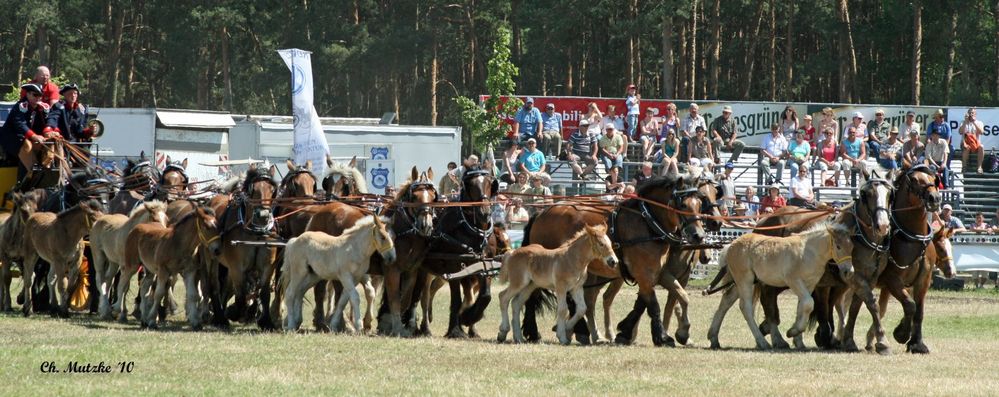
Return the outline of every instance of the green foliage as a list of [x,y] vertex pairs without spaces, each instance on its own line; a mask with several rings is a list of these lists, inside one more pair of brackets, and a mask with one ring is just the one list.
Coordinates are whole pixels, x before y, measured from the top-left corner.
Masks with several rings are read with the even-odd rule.
[[472,138],[471,144],[478,152],[483,153],[488,147],[494,147],[502,139],[508,135],[512,127],[505,121],[505,117],[512,116],[523,103],[517,98],[511,98],[505,101],[500,97],[515,94],[516,84],[514,80],[519,75],[519,69],[510,61],[511,55],[510,45],[511,33],[507,28],[500,28],[493,46],[492,58],[488,61],[488,75],[486,81],[488,97],[481,106],[473,99],[462,96],[455,98],[465,128],[469,130]]

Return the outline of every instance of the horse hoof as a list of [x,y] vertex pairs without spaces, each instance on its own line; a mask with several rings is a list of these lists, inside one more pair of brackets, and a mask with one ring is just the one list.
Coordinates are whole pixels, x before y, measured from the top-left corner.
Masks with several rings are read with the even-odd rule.
[[620,345],[630,345],[632,344],[632,340],[626,336],[622,334],[618,334],[614,339],[614,343]]
[[773,348],[779,350],[789,350],[790,346],[786,341],[782,340],[777,341],[773,343]]
[[858,352],[860,351],[854,341],[850,340],[843,343],[841,349],[842,350],[846,352]]
[[662,346],[674,348],[676,347],[676,343],[674,339],[668,335],[664,335],[664,337],[660,339],[659,343],[657,345],[655,340],[653,341],[655,345],[655,346],[662,347]]
[[203,328],[204,327],[200,324],[196,324],[198,325],[192,325],[192,331],[197,332],[201,331]]
[[70,316],[70,314],[68,310],[59,310],[58,313],[58,317],[64,319],[68,319]]
[[883,343],[878,342],[880,343],[876,343],[875,348],[876,352],[881,355],[891,355],[891,350],[889,346]]
[[506,339],[507,335],[507,332],[504,332],[500,331],[497,335],[497,342],[500,343],[504,343]]
[[267,331],[273,331],[277,330],[277,328],[273,322],[268,318],[266,319],[262,318],[257,321],[257,323],[258,327],[262,330]]
[[576,333],[575,336],[576,341],[581,345],[586,346],[588,346],[592,344],[589,335],[584,334],[580,333]]
[[215,321],[213,322],[213,326],[219,329],[224,331],[228,331],[231,330],[231,326],[229,322],[226,320],[222,321]]
[[917,343],[915,344],[911,344],[907,346],[907,352],[915,354],[929,354],[930,352],[929,348],[925,344],[921,343]]
[[27,317],[26,318],[31,316],[31,312],[30,307],[28,307],[26,306],[22,311],[22,313],[23,317]]
[[718,341],[711,341],[710,344],[709,348],[713,350],[717,350],[721,349],[721,347]]
[[445,333],[445,338],[454,339],[467,339],[468,335],[465,331],[460,328],[455,328],[450,330],[446,335]]
[[51,318],[55,318],[59,317],[59,313],[56,311],[49,311],[49,315]]
[[316,331],[322,333],[330,333],[331,329],[328,324],[315,324]]
[[896,342],[900,344],[905,344],[909,341],[911,333],[908,326],[903,326],[903,324],[899,324],[893,331],[893,336]]
[[675,336],[676,341],[682,345],[687,345],[689,341],[689,331],[683,330],[677,330],[677,331],[674,336]]
[[479,339],[479,336],[477,332],[474,328],[475,327],[470,327],[468,332],[467,334],[469,339]]
[[769,335],[771,328],[766,321],[764,321],[760,323],[758,327],[763,336],[765,336]]

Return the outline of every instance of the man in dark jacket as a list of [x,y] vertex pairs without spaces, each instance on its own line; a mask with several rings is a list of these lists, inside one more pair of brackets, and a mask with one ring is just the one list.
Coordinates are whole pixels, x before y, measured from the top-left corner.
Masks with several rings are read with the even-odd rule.
[[32,168],[38,153],[44,150],[44,142],[61,138],[59,132],[46,126],[49,107],[47,103],[42,102],[42,89],[36,84],[27,84],[21,87],[27,92],[25,98],[17,102],[12,108],[0,133],[0,145],[8,158],[18,157],[24,169],[19,169],[19,179],[29,172]]
[[47,123],[48,127],[58,130],[59,133],[68,138],[78,142],[89,142],[93,135],[93,129],[87,126],[88,117],[87,108],[79,102],[80,91],[76,84],[66,84],[59,90],[64,99],[58,102],[54,105],[49,113]]

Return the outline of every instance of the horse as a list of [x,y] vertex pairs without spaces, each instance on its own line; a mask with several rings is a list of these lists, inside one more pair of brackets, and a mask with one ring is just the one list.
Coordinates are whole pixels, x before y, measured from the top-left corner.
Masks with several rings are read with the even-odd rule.
[[260,315],[256,320],[261,329],[272,329],[273,325],[267,305],[270,299],[271,283],[277,251],[275,247],[244,245],[236,245],[233,241],[261,241],[276,237],[275,223],[271,206],[278,192],[278,183],[273,179],[277,172],[276,165],[266,170],[254,166],[249,169],[242,180],[238,191],[230,195],[218,195],[212,198],[210,205],[219,216],[218,221],[220,230],[221,246],[217,259],[220,264],[226,268],[229,282],[235,293],[235,303],[226,310],[226,318],[235,321],[248,321],[256,317],[258,310]]
[[184,196],[191,186],[186,171],[188,164],[188,159],[186,158],[179,162],[173,162],[170,156],[166,156],[164,169],[159,173],[159,179],[157,182],[157,187],[149,194],[145,197],[148,201],[153,199],[166,202],[170,202]]
[[284,326],[286,331],[298,330],[302,320],[302,304],[305,292],[320,280],[338,280],[348,288],[339,298],[331,319],[330,329],[338,330],[346,302],[349,298],[352,307],[354,331],[361,330],[359,302],[359,297],[355,287],[356,281],[367,274],[371,256],[377,251],[386,262],[394,262],[396,254],[390,231],[378,216],[370,215],[361,219],[339,236],[334,237],[322,232],[306,232],[298,237],[289,240],[284,252],[284,264],[280,281],[281,288],[284,292],[284,303],[289,311]]
[[[547,249],[537,244],[533,244],[519,248],[507,254],[503,257],[499,281],[509,283],[509,287],[499,294],[500,306],[502,318],[497,340],[502,343],[510,331],[509,308],[510,300],[514,300],[513,316],[514,340],[517,344],[525,342],[520,325],[520,311],[526,300],[536,288],[546,288],[554,291],[558,300],[557,313],[557,335],[561,344],[568,345],[571,341],[566,329],[572,329],[587,309],[583,295],[583,286],[587,276],[587,268],[591,261],[601,261],[609,267],[615,267],[617,260],[612,243],[606,233],[606,227],[602,225],[592,226],[587,226],[559,248]],[[574,313],[570,319],[566,294],[570,294],[577,303]]]
[[[849,283],[858,296],[874,298],[871,286],[876,278],[887,249],[885,241],[889,233],[889,213],[895,191],[890,182],[865,172],[863,176],[863,183],[858,187],[859,197],[841,210],[840,214],[810,212],[794,206],[786,206],[759,222],[754,233],[772,236],[784,237],[806,230],[815,224],[833,219],[838,223],[854,230],[854,242],[852,255],[855,272]],[[827,273],[814,291],[815,307],[813,314],[818,323],[815,339],[819,347],[828,348],[834,344],[833,308],[846,292],[847,282],[838,278],[835,273]],[[785,289],[761,284],[760,298],[765,316],[761,329],[766,334],[770,334],[774,347],[783,349],[790,348],[777,329],[780,322],[779,312],[777,308],[777,295]],[[794,338],[796,347],[804,348],[802,338]],[[723,268],[712,283],[714,287],[725,272]],[[844,329],[841,319],[839,329]]]
[[43,259],[50,264],[48,279],[50,308],[55,309],[50,313],[64,318],[69,316],[68,307],[69,296],[66,288],[75,284],[79,275],[79,267],[83,252],[83,238],[90,230],[95,220],[102,215],[102,206],[99,201],[91,199],[80,203],[61,213],[44,212],[40,211],[33,214],[27,219],[24,231],[24,302],[22,311],[25,317],[30,316],[32,309],[32,291],[35,265],[39,259]]
[[[154,304],[162,301],[167,292],[167,283],[170,277],[178,273],[183,275],[186,290],[185,309],[189,322],[194,330],[201,330],[201,314],[199,308],[201,301],[201,293],[198,284],[199,265],[191,260],[201,248],[216,253],[219,248],[219,238],[218,227],[212,210],[199,205],[194,211],[177,220],[173,225],[167,226],[157,223],[145,223],[137,225],[127,236],[124,261],[131,264],[142,263],[148,273],[140,285],[139,293],[142,298],[142,316],[141,327],[157,328]],[[153,291],[154,280],[156,284]]]
[[[660,318],[661,314],[654,289],[662,274],[663,264],[671,248],[670,242],[681,243],[685,241],[699,243],[706,235],[701,217],[702,211],[710,210],[708,200],[696,187],[697,178],[670,174],[649,179],[638,186],[637,197],[628,199],[614,206],[606,205],[562,203],[548,208],[532,218],[525,228],[524,244],[539,244],[547,248],[558,247],[586,225],[593,226],[603,224],[608,226],[610,238],[618,245],[618,256],[622,261],[619,272],[591,262],[589,273],[608,279],[620,278],[636,282],[639,288],[639,295],[631,312],[618,325],[617,343],[630,344],[634,339],[637,324],[644,310],[653,318],[651,329],[653,343],[657,346],[666,345],[666,339]],[[540,305],[542,297],[536,294],[529,299],[525,317],[524,332],[528,340],[535,341],[540,339],[533,313]]]
[[719,348],[718,335],[722,320],[737,298],[744,317],[756,341],[757,348],[763,350],[771,348],[754,320],[754,291],[758,282],[768,285],[791,288],[798,297],[797,317],[795,323],[787,332],[787,336],[793,338],[803,333],[814,304],[811,294],[825,273],[827,262],[834,261],[842,278],[849,279],[854,272],[851,255],[853,249],[852,230],[834,222],[822,222],[799,234],[787,237],[774,237],[751,233],[742,235],[722,249],[718,260],[720,266],[725,266],[728,271],[720,283],[734,283],[734,288],[727,289],[714,316],[708,335],[712,348]]
[[321,185],[327,200],[332,200],[346,197],[355,196],[368,193],[366,181],[363,175],[357,168],[357,159],[355,155],[347,164],[334,161],[328,154],[326,158],[327,166],[327,171],[322,180]]
[[[928,353],[929,350],[922,341],[922,321],[926,294],[932,282],[933,269],[938,267],[946,278],[952,278],[957,273],[953,258],[953,249],[950,240],[954,233],[953,229],[941,228],[934,233],[930,244],[926,248],[924,256],[921,261],[902,269],[890,265],[881,275],[878,286],[882,288],[879,300],[879,313],[882,319],[887,310],[889,294],[899,294],[894,295],[906,309],[906,314],[892,334],[898,343],[908,343],[907,351],[915,353]],[[872,342],[876,331],[873,327],[868,333],[866,350],[873,350]],[[912,297],[905,288],[912,288]]]
[[[112,315],[109,296],[111,283],[124,262],[124,254],[128,235],[135,226],[143,223],[154,222],[167,227],[166,204],[158,201],[139,202],[129,215],[115,214],[106,214],[97,219],[90,231],[90,244],[93,257],[93,269],[95,273],[100,298],[98,313],[100,318],[110,320]],[[116,305],[120,311],[126,311],[122,300],[117,300]]]
[[[408,335],[415,331],[414,308],[422,292],[420,265],[429,249],[435,225],[436,213],[429,205],[440,201],[440,196],[434,184],[434,173],[431,167],[421,174],[415,166],[411,169],[410,180],[400,187],[394,201],[396,205],[387,210],[391,217],[391,227],[395,237],[394,241],[398,255],[394,263],[380,263],[381,272],[384,279],[384,292],[379,312],[378,328],[380,333],[396,336]],[[407,328],[402,321],[404,313],[408,314],[405,322],[414,326]],[[379,260],[375,256],[374,261],[378,265]]]
[[12,311],[10,285],[12,280],[11,267],[15,262],[23,265],[25,256],[24,245],[24,231],[28,219],[38,208],[37,198],[33,192],[26,193],[12,192],[12,199],[13,205],[11,214],[3,214],[6,218],[0,226],[0,311]]
[[[159,170],[149,161],[145,157],[144,151],[137,161],[128,159],[121,181],[122,185],[115,196],[110,200],[108,210],[109,214],[121,214],[126,215],[148,196],[152,194],[158,182],[161,178]],[[169,178],[172,182],[176,181],[178,171],[171,171]]]

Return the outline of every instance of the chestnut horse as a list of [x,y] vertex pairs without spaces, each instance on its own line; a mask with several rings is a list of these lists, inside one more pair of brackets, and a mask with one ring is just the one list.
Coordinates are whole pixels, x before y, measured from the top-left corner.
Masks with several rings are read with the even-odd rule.
[[38,203],[38,198],[34,192],[24,193],[12,192],[13,209],[9,216],[0,226],[0,311],[12,311],[10,286],[12,279],[11,268],[15,262],[23,265],[25,256],[24,245],[24,233],[28,218],[37,211]]
[[[109,214],[118,214],[127,215],[141,201],[147,196],[152,194],[161,178],[159,170],[146,159],[143,151],[138,161],[128,160],[122,178],[122,186],[109,203]],[[182,181],[179,171],[173,169],[168,177],[171,183]]]
[[[647,180],[638,187],[637,197],[623,201],[615,207],[571,204],[556,204],[532,218],[525,230],[524,244],[539,244],[547,248],[557,248],[585,226],[608,225],[612,240],[618,245],[621,275],[624,279],[636,282],[639,288],[639,295],[631,312],[618,325],[617,343],[630,344],[634,339],[637,325],[643,312],[647,311],[652,320],[651,329],[653,342],[657,347],[666,344],[665,333],[662,327],[661,314],[654,288],[660,281],[664,264],[671,248],[670,241],[679,244],[685,241],[700,243],[706,235],[700,215],[707,207],[707,198],[697,190],[697,179],[683,176],[668,175]],[[537,331],[533,308],[540,306],[529,304],[525,319],[524,332],[529,340],[537,340],[541,337]],[[613,279],[618,273],[596,263],[590,263],[589,273]],[[533,295],[530,300],[540,299],[539,295]]]
[[[914,353],[928,353],[929,350],[922,341],[922,324],[926,294],[931,284],[934,268],[940,269],[945,277],[951,278],[957,273],[953,258],[953,248],[949,239],[954,233],[953,229],[941,228],[935,232],[922,260],[903,269],[896,266],[888,266],[879,279],[881,290],[879,301],[879,314],[883,317],[887,309],[889,294],[894,295],[903,306],[905,315],[892,334],[898,343],[907,343],[907,351]],[[867,351],[873,350],[871,344],[875,331],[872,327],[868,334]],[[912,287],[912,297],[906,290]]]

